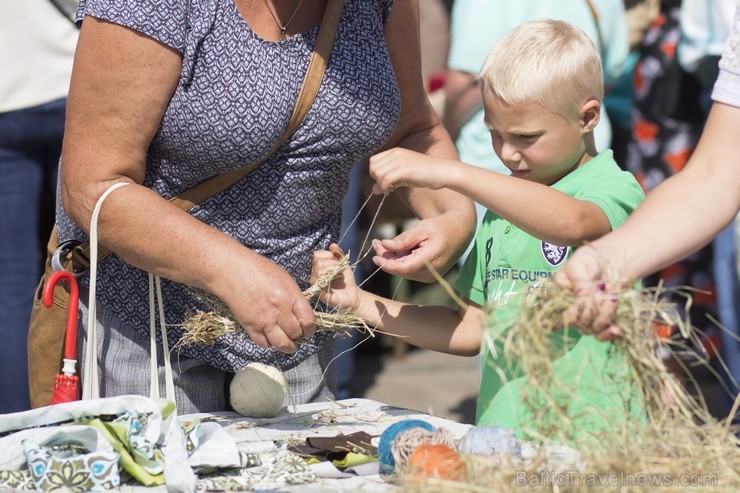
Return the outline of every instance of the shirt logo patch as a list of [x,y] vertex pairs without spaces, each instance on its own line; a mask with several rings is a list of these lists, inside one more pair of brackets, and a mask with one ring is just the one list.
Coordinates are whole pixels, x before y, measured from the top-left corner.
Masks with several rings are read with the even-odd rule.
[[541,243],[541,250],[545,259],[550,265],[554,267],[559,265],[565,260],[567,251],[567,247],[559,246],[543,241]]

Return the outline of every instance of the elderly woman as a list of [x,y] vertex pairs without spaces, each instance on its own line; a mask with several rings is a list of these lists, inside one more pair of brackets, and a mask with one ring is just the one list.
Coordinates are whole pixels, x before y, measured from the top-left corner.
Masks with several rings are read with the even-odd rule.
[[[164,308],[172,345],[183,335],[177,328],[189,312],[202,307],[192,289],[208,290],[226,304],[249,337],[229,335],[210,345],[179,346],[173,365],[178,408],[181,413],[227,409],[227,385],[232,374],[251,361],[278,365],[288,377],[293,403],[331,398],[333,386],[329,364],[333,345],[332,337],[315,331],[314,307],[302,296],[310,277],[312,253],[337,240],[342,200],[352,164],[384,148],[399,146],[437,156],[455,158],[455,149],[426,98],[419,63],[418,5],[413,0],[345,0],[326,71],[311,109],[295,133],[253,173],[186,213],[169,204],[168,199],[212,176],[240,169],[266,155],[286,127],[303,79],[325,9],[335,0],[214,0],[208,1],[82,0],[78,12],[81,29],[72,81],[62,162],[57,223],[60,241],[86,238],[97,199],[115,182],[131,183],[111,193],[100,210],[99,241],[116,254],[100,262],[97,283],[97,323],[102,396],[149,392],[149,376],[138,370],[148,362],[149,307],[146,272],[163,277]],[[399,193],[422,221],[398,237],[376,243],[376,262],[392,273],[418,279],[430,279],[425,262],[444,272],[468,244],[475,224],[472,202],[451,191],[407,190]]]

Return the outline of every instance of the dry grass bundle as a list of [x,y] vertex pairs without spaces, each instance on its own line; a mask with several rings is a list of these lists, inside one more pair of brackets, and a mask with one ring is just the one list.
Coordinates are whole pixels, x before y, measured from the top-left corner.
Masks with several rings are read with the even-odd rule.
[[[196,312],[183,322],[184,333],[178,344],[187,346],[198,343],[207,344],[213,344],[219,338],[227,334],[234,334],[246,337],[246,333],[238,323],[228,307],[219,299],[207,292],[198,290],[194,293],[202,302],[208,306],[209,310]],[[373,334],[373,329],[351,311],[347,309],[335,309],[331,311],[315,310],[317,331],[331,332],[339,336],[348,335],[353,331]],[[345,269],[349,267],[349,255],[345,255],[336,268],[329,271],[302,293],[310,301],[314,300],[325,287]]]
[[[661,287],[641,290],[626,290],[619,293],[614,321],[624,336],[613,343],[614,356],[623,358],[627,371],[621,375],[625,386],[632,385],[639,390],[645,409],[629,417],[627,409],[634,409],[635,402],[624,402],[626,421],[606,431],[590,434],[579,428],[564,402],[573,390],[566,382],[557,381],[553,375],[553,364],[563,349],[557,343],[561,333],[563,313],[574,301],[573,292],[548,283],[530,301],[503,340],[490,341],[503,351],[507,361],[517,365],[524,377],[522,400],[532,418],[532,429],[524,431],[539,452],[518,458],[506,455],[490,456],[464,456],[469,464],[466,481],[454,482],[401,474],[400,480],[408,491],[509,491],[517,487],[543,491],[740,491],[740,440],[737,429],[730,425],[730,418],[722,422],[713,417],[701,397],[692,396],[666,364],[662,354],[678,355],[689,350],[690,340],[696,336],[689,325],[676,317],[676,306],[660,301],[666,291]],[[576,465],[567,465],[560,468],[548,462],[547,444],[566,444],[578,452]],[[655,324],[668,322],[676,326],[680,332],[668,340],[655,336]],[[678,292],[691,303],[691,291],[675,289],[672,293]]]

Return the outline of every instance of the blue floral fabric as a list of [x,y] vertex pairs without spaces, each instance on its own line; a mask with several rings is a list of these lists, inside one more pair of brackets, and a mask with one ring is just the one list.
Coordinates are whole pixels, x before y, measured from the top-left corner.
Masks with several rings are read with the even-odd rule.
[[123,486],[141,486],[150,487],[166,484],[168,492],[194,492],[198,473],[214,473],[220,471],[230,474],[262,464],[258,454],[242,452],[227,431],[218,422],[199,422],[183,427],[172,412],[175,404],[170,401],[150,399],[142,396],[129,395],[111,398],[74,401],[12,414],[0,415],[0,490],[75,491],[95,491]]
[[120,479],[118,465],[119,455],[113,451],[101,452],[80,453],[70,446],[60,450],[42,446],[27,440],[24,444],[24,449],[28,462],[29,469],[35,486],[38,491],[49,491],[60,490],[81,492],[86,491],[97,491],[115,488],[120,485]]
[[[286,127],[316,39],[318,27],[277,43],[264,40],[252,31],[231,0],[81,0],[77,20],[89,15],[130,27],[183,53],[182,77],[149,150],[144,184],[168,199],[211,176],[246,167],[267,153]],[[400,114],[400,95],[383,33],[393,0],[347,0],[336,39],[319,93],[303,124],[283,147],[247,178],[195,208],[191,214],[288,270],[303,290],[308,286],[313,252],[337,240],[340,226],[342,199],[347,188],[349,172],[354,163],[379,149],[392,136]],[[148,334],[147,275],[114,256],[99,264],[97,300],[112,310],[120,320]],[[258,347],[247,338],[225,335],[215,344],[179,347],[180,353],[226,371],[236,371],[252,360],[290,368],[316,351],[329,335],[319,334],[292,355]],[[184,285],[163,281],[163,295],[172,346],[183,337],[178,327],[192,311],[205,308]],[[60,239],[84,239],[84,233],[70,221],[57,202],[57,222]]]

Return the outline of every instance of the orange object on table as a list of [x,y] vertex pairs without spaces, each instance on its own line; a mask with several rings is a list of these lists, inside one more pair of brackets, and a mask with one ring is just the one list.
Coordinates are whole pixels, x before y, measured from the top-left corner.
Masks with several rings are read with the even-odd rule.
[[409,457],[407,464],[409,472],[415,476],[423,476],[450,480],[454,481],[463,479],[466,475],[467,469],[466,465],[462,457],[458,452],[447,446],[442,444],[423,444],[416,448]]

